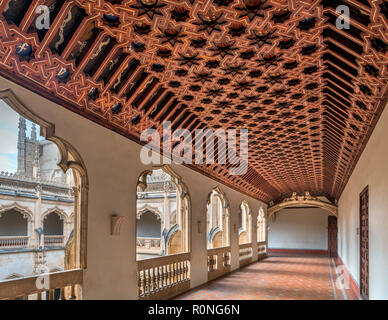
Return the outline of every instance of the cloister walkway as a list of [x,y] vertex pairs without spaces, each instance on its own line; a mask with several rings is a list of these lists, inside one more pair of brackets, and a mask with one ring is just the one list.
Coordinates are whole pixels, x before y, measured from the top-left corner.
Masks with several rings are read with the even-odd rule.
[[335,265],[333,259],[323,256],[271,256],[261,261],[254,263],[198,288],[185,293],[176,299],[201,300],[227,300],[225,299],[236,300],[341,300],[349,298],[342,289],[337,289],[335,283],[336,278],[335,273]]

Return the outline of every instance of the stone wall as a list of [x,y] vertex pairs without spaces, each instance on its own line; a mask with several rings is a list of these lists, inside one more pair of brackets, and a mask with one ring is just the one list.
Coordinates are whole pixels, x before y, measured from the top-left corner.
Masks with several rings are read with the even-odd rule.
[[[84,273],[84,283],[83,294],[86,299],[137,299],[136,264],[136,194],[139,174],[152,167],[140,162],[140,145],[59,106],[5,79],[0,79],[0,89],[11,88],[23,103],[35,113],[54,124],[57,135],[66,140],[79,152],[83,159],[87,170],[89,181],[87,267]],[[231,239],[232,269],[237,269],[239,265],[238,228],[233,228],[237,224],[241,201],[245,199],[251,208],[252,221],[256,221],[258,212],[261,207],[267,208],[266,204],[243,194],[182,165],[172,165],[172,169],[181,176],[189,191],[191,199],[190,239],[191,247],[191,261],[195,261],[191,267],[191,286],[195,287],[207,282],[206,208],[208,195],[212,189],[218,185],[224,192],[230,204],[231,214]],[[110,221],[112,213],[128,218],[122,228],[120,236],[111,236]],[[254,259],[258,257],[255,241],[253,245]],[[256,239],[256,228],[253,227],[253,239]]]

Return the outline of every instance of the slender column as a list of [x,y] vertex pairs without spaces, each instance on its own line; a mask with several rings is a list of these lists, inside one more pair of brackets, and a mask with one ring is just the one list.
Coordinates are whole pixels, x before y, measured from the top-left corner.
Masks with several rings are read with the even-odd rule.
[[166,189],[164,192],[164,204],[163,208],[164,212],[163,211],[164,217],[164,218],[161,224],[162,228],[162,232],[164,228],[168,230],[170,229],[170,205],[168,196],[168,192]]

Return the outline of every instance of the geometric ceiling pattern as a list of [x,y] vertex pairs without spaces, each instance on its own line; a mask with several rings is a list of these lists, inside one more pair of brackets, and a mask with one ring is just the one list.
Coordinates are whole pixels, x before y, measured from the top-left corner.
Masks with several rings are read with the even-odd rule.
[[[380,0],[312,0],[306,1],[288,0],[215,0],[45,1],[9,1],[0,3],[0,74],[87,118],[138,142],[142,130],[152,127],[160,131],[163,121],[172,121],[172,129],[185,128],[192,132],[196,129],[249,128],[249,164],[247,173],[238,177],[229,175],[230,164],[189,165],[194,169],[249,195],[267,202],[298,192],[310,191],[313,195],[326,195],[330,200],[338,199],[387,101],[388,65],[388,2]],[[50,8],[50,28],[38,30],[35,25],[37,6],[44,4]],[[350,29],[336,28],[337,5],[347,5],[350,11]]]

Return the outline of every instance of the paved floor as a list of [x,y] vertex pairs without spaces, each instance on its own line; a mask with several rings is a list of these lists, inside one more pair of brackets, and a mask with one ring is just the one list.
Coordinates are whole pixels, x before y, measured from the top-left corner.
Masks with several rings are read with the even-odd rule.
[[259,262],[250,265],[226,276],[213,281],[199,288],[190,291],[176,298],[179,299],[208,300],[208,299],[231,300],[247,300],[251,299],[258,300],[330,300],[347,298],[341,289],[337,289],[335,285],[335,273],[333,260],[326,257],[300,256],[271,256]]

